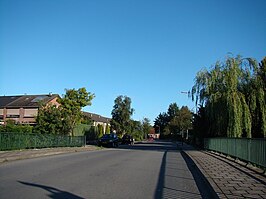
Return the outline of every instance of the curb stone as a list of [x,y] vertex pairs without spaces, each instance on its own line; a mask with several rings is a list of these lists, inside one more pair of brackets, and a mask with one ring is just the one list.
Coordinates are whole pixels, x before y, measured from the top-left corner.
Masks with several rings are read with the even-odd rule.
[[0,164],[2,163],[6,163],[12,161],[27,159],[42,157],[50,156],[54,155],[58,155],[62,154],[79,152],[88,151],[93,151],[101,149],[97,147],[92,145],[88,145],[84,147],[65,147],[53,148],[33,149],[20,150],[10,151],[0,151]]

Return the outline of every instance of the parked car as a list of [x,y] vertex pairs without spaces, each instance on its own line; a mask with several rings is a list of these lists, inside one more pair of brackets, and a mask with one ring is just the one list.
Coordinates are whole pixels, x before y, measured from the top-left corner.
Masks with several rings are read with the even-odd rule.
[[118,138],[116,134],[106,134],[102,136],[98,141],[98,146],[114,147],[118,147],[119,146],[119,142]]
[[133,136],[126,134],[122,137],[122,144],[128,144],[133,145],[135,140],[134,140]]

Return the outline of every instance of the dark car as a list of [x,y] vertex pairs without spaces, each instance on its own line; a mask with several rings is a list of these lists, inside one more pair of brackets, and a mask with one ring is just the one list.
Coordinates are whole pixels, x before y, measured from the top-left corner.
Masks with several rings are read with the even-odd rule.
[[119,141],[117,135],[115,134],[106,134],[102,136],[98,141],[98,146],[114,147],[118,147],[119,143],[117,142]]
[[134,144],[134,140],[133,136],[126,134],[122,137],[122,144],[128,144],[133,145]]

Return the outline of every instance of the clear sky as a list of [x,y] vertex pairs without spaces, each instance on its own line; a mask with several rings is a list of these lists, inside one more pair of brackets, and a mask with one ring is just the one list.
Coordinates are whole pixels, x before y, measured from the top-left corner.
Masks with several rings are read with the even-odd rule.
[[0,0],[0,95],[43,94],[51,92],[61,95],[65,93],[65,88],[77,88],[84,87],[97,96],[92,102],[92,106],[84,108],[84,110],[110,117],[115,98],[120,95],[125,95],[131,98],[134,111],[133,119],[142,120],[145,116],[153,122],[160,112],[166,112],[170,103],[176,102],[179,107],[186,105],[193,109],[195,103],[180,91],[190,91],[197,72],[204,67],[210,68],[217,60],[223,60],[228,52],[246,57],[252,57],[260,61],[266,56],[266,0],[261,0]]

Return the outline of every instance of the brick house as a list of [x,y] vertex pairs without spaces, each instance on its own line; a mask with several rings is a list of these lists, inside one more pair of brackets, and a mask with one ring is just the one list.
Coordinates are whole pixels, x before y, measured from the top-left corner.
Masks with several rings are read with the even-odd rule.
[[87,112],[83,112],[84,115],[90,118],[91,118],[91,119],[93,123],[92,125],[94,126],[98,126],[98,124],[103,126],[104,132],[105,134],[107,125],[110,126],[110,124],[111,118],[104,117],[100,115],[92,113]]
[[59,102],[58,104],[57,99],[61,97],[60,96],[56,94],[50,94],[46,95],[30,95],[8,96],[0,96],[0,124],[4,125],[7,120],[13,120],[17,123],[34,125],[36,121],[35,122],[35,117],[36,117],[38,113],[38,109],[40,108],[40,103],[49,104],[53,104],[59,107]]

